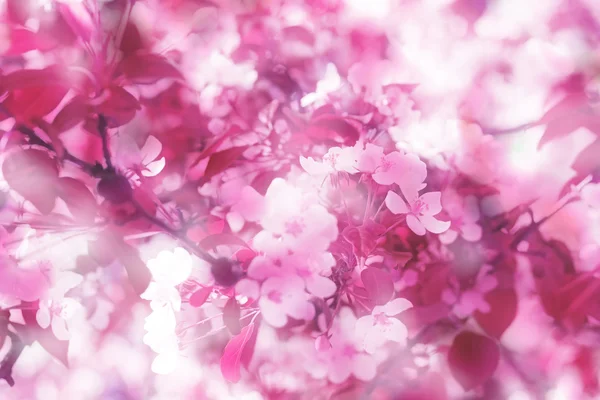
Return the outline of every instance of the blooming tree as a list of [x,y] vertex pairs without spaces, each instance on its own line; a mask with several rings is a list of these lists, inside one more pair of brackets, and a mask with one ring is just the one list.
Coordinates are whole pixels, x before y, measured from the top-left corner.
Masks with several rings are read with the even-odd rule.
[[593,0],[514,1],[510,0],[228,0],[0,0],[0,398],[89,399],[510,399],[600,399],[600,107],[599,96],[600,2]]

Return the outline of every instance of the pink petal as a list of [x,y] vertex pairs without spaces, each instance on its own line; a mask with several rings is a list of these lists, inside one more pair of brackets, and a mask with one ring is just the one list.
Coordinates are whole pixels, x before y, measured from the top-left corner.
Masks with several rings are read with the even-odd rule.
[[420,220],[423,225],[428,231],[438,234],[444,232],[450,228],[451,222],[449,221],[442,221],[438,220],[434,217],[429,215],[424,215],[419,217]]
[[70,334],[67,328],[65,320],[59,317],[55,316],[53,317],[51,324],[52,330],[55,336],[58,340],[67,340],[70,338]]
[[146,165],[144,170],[142,170],[142,175],[148,177],[156,176],[157,175],[164,169],[165,165],[165,157],[163,157],[158,160],[152,162]]
[[279,304],[274,303],[268,299],[262,298],[259,301],[259,308],[260,306],[262,316],[267,323],[274,327],[278,328],[283,327],[287,323],[287,319],[286,315],[281,308]]
[[399,195],[392,191],[388,191],[385,199],[385,203],[387,207],[392,213],[397,214],[405,214],[409,211],[408,207],[406,203]]
[[426,231],[426,230],[424,226],[419,219],[412,214],[408,214],[406,218],[406,221],[409,228],[416,234],[420,236],[421,236],[425,235]]
[[372,380],[375,376],[376,372],[376,363],[373,357],[363,354],[359,354],[354,358],[353,369],[353,374],[359,379],[364,381],[368,381]]
[[329,279],[329,278],[318,275],[316,275],[306,278],[306,282],[307,290],[312,294],[319,297],[325,298],[330,296],[334,294],[337,288],[334,282]]
[[154,161],[162,151],[162,143],[154,136],[150,135],[143,146],[140,151],[142,155],[142,163],[145,164]]
[[480,240],[482,236],[482,229],[478,224],[472,223],[474,224],[464,224],[461,228],[461,233],[463,238],[468,241],[474,242]]
[[439,235],[440,242],[447,245],[453,243],[456,239],[458,237],[458,233],[455,229],[450,229],[440,234]]
[[406,345],[408,335],[408,331],[406,327],[403,323],[396,319],[391,318],[387,321],[391,324],[387,326],[386,334],[386,338],[391,341],[399,343],[402,345]]
[[403,298],[396,298],[388,303],[382,307],[386,315],[390,316],[394,316],[408,309],[413,307],[412,303],[408,300]]
[[38,325],[44,329],[48,327],[50,324],[51,320],[51,316],[49,312],[49,309],[45,306],[40,305],[40,307],[38,310],[36,314],[36,318]]
[[429,209],[427,213],[429,215],[435,215],[442,211],[441,200],[441,192],[429,192],[420,196],[420,200],[427,204]]

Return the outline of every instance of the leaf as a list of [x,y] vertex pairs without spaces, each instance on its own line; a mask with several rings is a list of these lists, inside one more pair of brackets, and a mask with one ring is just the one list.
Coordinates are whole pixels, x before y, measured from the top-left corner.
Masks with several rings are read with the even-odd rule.
[[9,39],[10,47],[2,53],[5,56],[15,56],[20,55],[29,51],[38,49],[42,51],[48,50],[55,46],[55,42],[51,38],[47,38],[37,33],[27,29],[18,27],[11,27],[10,30],[10,41]]
[[240,370],[242,353],[245,347],[248,343],[253,335],[254,329],[255,328],[254,323],[251,323],[242,329],[240,333],[232,338],[225,347],[223,354],[220,361],[220,367],[224,378],[228,381],[234,383],[238,382],[240,380],[241,376]]
[[165,58],[156,54],[143,54],[139,53],[130,56],[124,59],[121,64],[121,70],[124,74],[132,83],[143,84],[152,84],[163,78],[169,78],[182,79],[181,72]]
[[59,133],[69,130],[84,120],[89,113],[90,107],[82,96],[76,96],[59,111],[52,123],[55,130]]
[[566,135],[582,127],[586,128],[597,134],[600,134],[600,116],[593,106],[591,106],[589,99],[585,92],[581,91],[577,91],[566,96],[559,102],[548,110],[540,120],[540,123],[546,123],[546,129],[542,137],[539,142],[538,147],[540,148],[547,143],[553,140]]
[[597,139],[587,147],[581,151],[574,162],[571,167],[581,176],[585,177],[589,174],[594,174],[596,178],[600,173],[600,139]]
[[150,271],[139,255],[138,251],[134,248],[123,242],[118,244],[117,252],[117,256],[126,269],[129,281],[137,294],[139,295],[143,293],[149,285],[151,279],[151,275]]
[[239,147],[234,147],[215,153],[211,155],[206,168],[203,175],[202,180],[205,182],[209,181],[211,178],[229,168],[235,161],[239,159],[249,146],[241,146]]
[[64,200],[73,216],[77,219],[87,223],[91,223],[94,222],[96,216],[97,204],[95,197],[84,183],[73,178],[67,177],[59,178],[58,187],[58,195]]
[[212,287],[205,287],[200,289],[193,293],[190,297],[189,302],[192,307],[201,307],[206,301],[212,292]]
[[50,84],[42,86],[30,86],[25,88],[12,90],[2,104],[15,117],[18,122],[27,122],[34,118],[40,118],[48,114],[58,106],[69,90],[66,86],[58,84]]
[[236,236],[231,234],[224,233],[220,233],[205,237],[199,242],[199,246],[205,250],[212,250],[221,245],[238,246],[248,248],[248,246],[243,240]]
[[515,319],[517,313],[518,299],[514,289],[497,289],[489,292],[485,295],[485,299],[490,306],[490,310],[487,314],[476,310],[474,316],[478,324],[490,335],[499,339],[502,335]]
[[385,304],[390,301],[394,294],[394,286],[391,274],[385,270],[373,267],[367,267],[361,274],[361,278],[365,288],[369,295],[369,296],[376,304],[381,305]]
[[224,324],[233,335],[239,334],[241,330],[241,326],[240,322],[241,312],[239,304],[236,299],[232,296],[226,303],[223,309],[223,320]]
[[[116,86],[107,87],[102,103],[97,106],[96,111],[106,117],[108,123],[108,127],[114,128],[125,124],[133,119],[139,109],[141,109],[138,99],[126,90],[121,87]],[[94,123],[94,129],[97,130],[97,123]]]
[[57,194],[58,168],[54,160],[52,160],[47,152],[41,150],[31,149],[15,151],[8,155],[2,165],[2,171],[5,179],[11,188],[30,202],[43,214],[47,214],[51,212],[54,207]]
[[466,391],[470,390],[483,384],[493,375],[499,363],[500,353],[498,346],[492,339],[469,331],[463,331],[456,336],[448,352],[448,361],[451,373]]

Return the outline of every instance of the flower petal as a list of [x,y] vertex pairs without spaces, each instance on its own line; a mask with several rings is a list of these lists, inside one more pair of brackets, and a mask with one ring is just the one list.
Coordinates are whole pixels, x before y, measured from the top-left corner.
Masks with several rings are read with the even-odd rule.
[[451,222],[449,221],[442,221],[438,220],[434,217],[429,215],[424,215],[419,218],[424,227],[430,232],[438,234],[444,232],[450,228]]
[[399,195],[392,191],[388,191],[385,199],[385,203],[387,207],[392,213],[397,214],[405,214],[409,211],[408,207],[406,203]]
[[416,234],[420,236],[421,236],[425,235],[426,231],[425,227],[423,225],[419,219],[417,219],[417,217],[412,214],[408,214],[406,218],[406,221],[409,228]]

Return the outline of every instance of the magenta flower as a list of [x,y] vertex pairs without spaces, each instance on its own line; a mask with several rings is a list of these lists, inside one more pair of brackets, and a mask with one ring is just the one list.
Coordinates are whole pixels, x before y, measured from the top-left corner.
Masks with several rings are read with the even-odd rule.
[[444,209],[449,215],[451,224],[449,229],[440,235],[440,240],[445,244],[449,244],[455,241],[458,236],[462,236],[465,240],[473,242],[478,241],[482,235],[482,229],[478,222],[480,215],[477,198],[474,196],[470,196],[463,198],[453,191],[446,191],[442,197],[442,201]]

